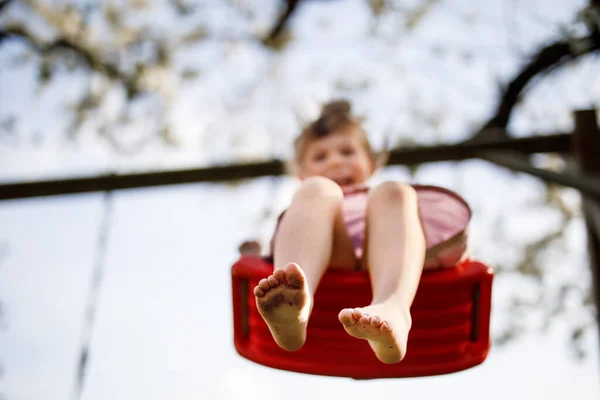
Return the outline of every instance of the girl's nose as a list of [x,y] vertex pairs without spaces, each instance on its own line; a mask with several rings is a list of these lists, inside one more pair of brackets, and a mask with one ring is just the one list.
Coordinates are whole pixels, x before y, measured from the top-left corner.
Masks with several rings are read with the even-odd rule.
[[338,165],[342,162],[342,158],[340,155],[336,154],[333,154],[329,157],[330,165]]

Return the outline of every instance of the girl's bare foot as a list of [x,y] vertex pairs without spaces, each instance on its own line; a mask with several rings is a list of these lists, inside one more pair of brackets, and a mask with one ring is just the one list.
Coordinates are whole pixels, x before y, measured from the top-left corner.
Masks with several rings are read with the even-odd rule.
[[283,269],[275,269],[269,277],[261,280],[254,290],[258,310],[268,326],[277,344],[282,348],[289,351],[295,351],[302,347],[306,339],[306,330],[312,302],[312,298],[306,284],[305,274],[297,264],[291,263]]
[[391,301],[380,303],[361,308],[348,309],[344,309],[340,312],[338,317],[348,334],[354,337],[368,340],[370,345],[378,359],[382,362],[388,364],[392,364],[400,362],[405,357],[408,334],[411,327],[411,320],[410,313],[403,311],[403,309]]

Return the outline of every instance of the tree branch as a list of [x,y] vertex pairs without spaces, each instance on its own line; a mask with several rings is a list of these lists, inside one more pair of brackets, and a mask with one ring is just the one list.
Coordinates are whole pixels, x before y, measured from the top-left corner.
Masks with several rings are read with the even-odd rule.
[[121,72],[117,66],[98,56],[91,50],[85,47],[73,40],[65,37],[60,37],[50,43],[46,43],[34,36],[20,25],[13,25],[0,30],[0,46],[5,41],[14,38],[19,38],[24,40],[30,44],[37,52],[45,56],[51,55],[54,51],[66,50],[70,51],[77,55],[89,68],[106,76],[112,80],[119,81],[125,86],[129,99],[135,97],[140,91],[135,79]]
[[[578,40],[573,44],[565,41],[557,42],[541,49],[529,64],[524,67],[508,85],[502,97],[495,114],[481,129],[473,138],[474,141],[483,136],[488,134],[490,128],[498,128],[505,129],[508,123],[511,114],[523,90],[534,77],[551,69],[553,69],[567,62],[589,53],[600,50],[600,33],[596,27],[589,36]],[[575,49],[575,43],[585,44],[579,51]]]
[[14,1],[12,0],[0,0],[0,12],[7,6]]
[[[286,174],[285,161],[276,159],[269,161],[255,163],[231,164],[195,169],[98,176],[33,182],[0,183],[0,200],[5,200],[43,196],[150,187],[178,184],[206,182],[221,182],[268,176],[278,176]],[[541,152],[570,152],[570,134],[556,134],[552,135],[503,140],[483,141],[476,143],[461,143],[454,145],[443,145],[420,148],[405,148],[392,151],[389,158],[388,165],[410,165],[424,162],[445,161],[457,161],[477,157],[480,152],[488,152],[511,149],[523,154],[531,154]]]
[[268,35],[263,40],[263,44],[273,43],[282,32],[285,26],[293,14],[297,7],[300,1],[298,0],[286,0],[286,8],[284,12],[280,16],[276,24]]

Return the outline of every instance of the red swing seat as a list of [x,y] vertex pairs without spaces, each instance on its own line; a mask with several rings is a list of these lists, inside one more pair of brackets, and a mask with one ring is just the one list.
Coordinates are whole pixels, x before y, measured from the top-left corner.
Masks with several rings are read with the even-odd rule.
[[279,348],[273,339],[267,326],[257,310],[253,290],[260,280],[273,272],[273,265],[258,256],[242,256],[232,267],[232,282],[234,341],[236,351],[242,356],[257,363],[278,369],[311,374],[346,377],[357,379],[412,377],[446,374],[472,368],[485,360],[490,346],[489,331],[493,269],[477,261],[468,260],[452,268],[424,271],[412,308],[413,326],[409,335],[407,356],[398,364],[388,365],[378,362],[366,340],[355,339],[347,334],[336,316],[342,308],[364,306],[371,302],[371,291],[368,272],[329,269],[325,274],[315,295],[315,302],[309,323],[306,344],[297,352],[289,352]]

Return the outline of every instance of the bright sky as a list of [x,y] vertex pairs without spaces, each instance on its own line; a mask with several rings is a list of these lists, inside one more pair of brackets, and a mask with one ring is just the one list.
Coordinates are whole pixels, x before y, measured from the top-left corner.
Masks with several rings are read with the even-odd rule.
[[[0,112],[13,111],[20,115],[21,141],[15,144],[5,137],[0,142],[0,179],[14,180],[118,170],[186,166],[233,159],[285,154],[296,128],[290,109],[299,102],[308,114],[312,104],[333,94],[331,86],[339,77],[351,87],[357,109],[369,116],[367,123],[375,143],[380,145],[387,127],[426,144],[436,140],[459,140],[487,118],[495,101],[497,80],[503,81],[519,66],[519,55],[557,29],[544,31],[539,21],[569,22],[577,5],[565,0],[539,11],[539,1],[526,7],[513,1],[471,3],[445,0],[408,36],[394,35],[394,22],[380,24],[392,39],[386,41],[364,38],[370,26],[363,1],[309,2],[292,23],[298,39],[287,51],[275,57],[248,43],[237,43],[237,51],[223,57],[224,43],[210,43],[180,54],[179,63],[193,62],[204,70],[197,81],[180,87],[170,118],[177,122],[180,148],[166,150],[157,144],[135,156],[115,156],[90,126],[73,145],[60,139],[65,124],[52,100],[76,96],[73,82],[60,81],[41,92],[32,92],[33,67],[11,68],[0,57]],[[282,391],[287,398],[415,396],[421,399],[600,398],[598,331],[589,329],[583,342],[587,358],[577,362],[570,351],[570,326],[587,318],[576,298],[566,299],[566,315],[543,334],[533,328],[516,343],[494,348],[483,366],[449,376],[416,379],[360,381],[293,374],[256,365],[236,355],[232,342],[230,268],[240,241],[254,237],[267,240],[274,222],[272,217],[287,204],[295,184],[290,178],[275,187],[269,178],[232,186],[203,184],[121,192],[114,195],[106,257],[83,399],[280,399]],[[70,399],[81,340],[85,308],[95,264],[98,234],[105,209],[101,193],[0,203],[0,298],[3,313],[0,334],[0,392],[9,400]],[[414,181],[442,185],[460,192],[474,207],[472,243],[474,256],[509,265],[519,256],[516,244],[528,241],[557,224],[556,214],[544,207],[527,207],[543,198],[542,186],[532,178],[512,175],[477,160],[462,163],[431,165],[420,169]],[[511,129],[519,135],[571,128],[570,110],[599,103],[600,81],[590,62],[585,61],[535,86],[513,118]],[[588,283],[583,226],[578,218],[568,228],[566,251],[548,249],[544,297],[565,281]],[[531,284],[507,274],[495,280],[492,331],[501,333],[510,316],[508,297],[517,291],[527,300]],[[411,179],[403,168],[389,168],[374,179]],[[230,17],[214,6],[207,11],[217,30]],[[512,12],[518,23],[507,33],[505,21],[496,23],[501,12]],[[276,76],[255,88],[255,75],[274,70]],[[519,316],[531,327],[539,326],[540,313]],[[47,134],[41,147],[28,139],[39,130]],[[224,138],[251,133],[252,141],[227,142]],[[567,204],[577,209],[579,198],[575,192],[566,192]],[[475,14],[472,26],[455,16]],[[125,135],[140,136],[144,126],[136,126]],[[264,222],[261,215],[268,204],[274,213]],[[430,49],[437,45],[448,50],[441,56]],[[471,50],[474,58],[465,64],[463,55]],[[242,107],[225,106],[237,100]],[[19,48],[7,46],[7,55]],[[118,107],[115,100],[105,110]],[[491,239],[504,234],[506,240]]]

